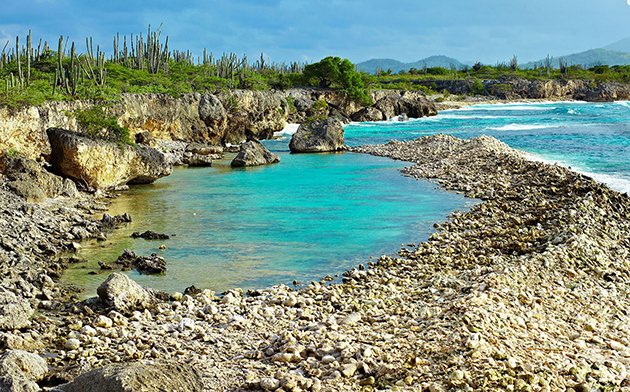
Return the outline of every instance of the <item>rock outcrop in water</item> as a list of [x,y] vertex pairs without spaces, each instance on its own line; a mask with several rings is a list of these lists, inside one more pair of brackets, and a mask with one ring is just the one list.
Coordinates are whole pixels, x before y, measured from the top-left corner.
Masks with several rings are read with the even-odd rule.
[[343,150],[344,144],[344,131],[342,123],[337,118],[330,118],[323,120],[317,120],[300,125],[297,131],[292,136],[289,146],[292,153],[298,153],[334,152]]
[[52,128],[47,131],[51,147],[51,163],[54,170],[77,181],[97,189],[107,189],[127,184],[151,183],[157,179],[170,174],[173,167],[167,163],[163,154],[151,147],[143,146],[120,145],[102,140],[94,140],[63,129]]
[[280,162],[279,156],[271,152],[261,143],[257,140],[253,140],[253,139],[241,144],[240,149],[236,157],[232,160],[231,165],[233,167],[244,167],[265,165]]

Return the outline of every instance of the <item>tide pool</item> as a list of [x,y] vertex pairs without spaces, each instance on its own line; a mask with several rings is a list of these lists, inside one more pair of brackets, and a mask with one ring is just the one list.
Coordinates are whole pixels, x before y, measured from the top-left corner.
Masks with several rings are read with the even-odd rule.
[[[435,184],[403,177],[398,170],[406,164],[383,158],[350,153],[336,154],[288,154],[288,139],[265,142],[273,150],[281,155],[281,164],[243,169],[230,169],[228,157],[209,168],[176,168],[173,174],[150,185],[135,186],[113,201],[109,214],[131,213],[134,222],[112,234],[105,243],[86,243],[78,256],[89,259],[90,263],[74,265],[64,276],[64,280],[85,287],[87,296],[94,295],[96,287],[106,278],[107,272],[93,276],[87,273],[99,271],[98,260],[113,262],[126,248],[142,254],[158,253],[167,259],[167,272],[164,276],[148,275],[129,272],[133,279],[146,286],[168,291],[182,291],[190,285],[221,291],[231,288],[260,288],[280,283],[291,284],[293,280],[308,282],[339,273],[365,262],[372,256],[397,253],[401,243],[424,241],[433,230],[432,224],[442,221],[454,210],[468,208],[473,202],[460,195],[437,190]],[[132,232],[150,230],[175,235],[171,239],[157,242],[128,238]],[[163,252],[158,249],[162,243],[167,247]]]

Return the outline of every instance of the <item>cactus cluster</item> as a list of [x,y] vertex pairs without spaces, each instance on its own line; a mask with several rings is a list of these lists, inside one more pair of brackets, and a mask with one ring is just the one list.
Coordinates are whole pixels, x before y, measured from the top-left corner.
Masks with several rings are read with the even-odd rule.
[[108,58],[99,45],[94,46],[91,36],[85,39],[85,53],[78,53],[77,45],[67,37],[60,36],[56,52],[51,49],[46,41],[39,40],[37,47],[33,47],[32,31],[27,32],[26,40],[16,37],[14,46],[7,42],[0,53],[0,83],[3,83],[6,96],[13,92],[25,92],[33,79],[42,80],[42,73],[50,73],[54,70],[54,75],[44,76],[50,81],[53,96],[60,93],[78,97],[84,91],[95,91],[107,85],[109,64],[117,64],[130,69],[143,70],[150,74],[169,73],[169,64],[199,67],[199,71],[208,76],[223,79],[228,88],[246,85],[245,81],[255,73],[277,73],[281,74],[302,72],[304,65],[296,62],[288,64],[270,62],[262,53],[256,61],[250,62],[246,55],[240,56],[235,53],[226,53],[216,56],[204,48],[202,57],[195,57],[191,51],[169,50],[169,37],[161,38],[161,26],[156,30],[152,30],[150,25],[145,34],[141,33],[121,36],[118,32],[114,37],[112,55]]
[[156,74],[162,69],[168,72],[168,63],[170,59],[170,52],[168,46],[168,37],[166,37],[163,45],[161,41],[161,27],[156,31],[151,31],[151,26],[149,25],[146,37],[146,41],[141,32],[139,35],[130,35],[128,44],[126,35],[123,38],[123,47],[120,49],[120,36],[118,33],[114,38],[114,46],[113,55],[111,61],[124,65],[129,68],[138,69],[146,69],[149,73]]

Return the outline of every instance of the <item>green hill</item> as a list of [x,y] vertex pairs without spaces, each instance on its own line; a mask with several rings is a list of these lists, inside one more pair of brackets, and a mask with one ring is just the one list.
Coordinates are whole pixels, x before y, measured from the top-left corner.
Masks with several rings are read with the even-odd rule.
[[438,55],[436,56],[432,56],[413,62],[405,63],[392,59],[372,59],[356,64],[358,70],[369,73],[375,74],[378,69],[386,71],[391,69],[393,73],[397,73],[401,71],[407,71],[412,68],[419,69],[435,67],[440,67],[449,68],[454,67],[461,70],[465,65],[456,59],[446,56]]

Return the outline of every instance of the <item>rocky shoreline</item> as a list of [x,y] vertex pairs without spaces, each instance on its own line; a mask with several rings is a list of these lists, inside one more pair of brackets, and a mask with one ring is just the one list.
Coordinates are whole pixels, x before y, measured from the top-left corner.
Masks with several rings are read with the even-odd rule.
[[[467,212],[455,213],[424,243],[401,250],[399,257],[386,257],[346,273],[342,285],[316,281],[298,291],[282,285],[245,294],[237,288],[219,296],[209,290],[166,298],[136,286],[122,275],[114,275],[124,289],[118,296],[111,284],[99,291],[100,298],[77,303],[55,299],[53,281],[36,273],[46,258],[41,253],[49,243],[40,239],[65,238],[59,247],[72,247],[73,238],[66,237],[78,226],[97,236],[102,229],[84,217],[99,205],[79,203],[73,213],[59,213],[54,206],[29,205],[4,190],[0,233],[5,236],[25,221],[36,222],[25,231],[32,233],[25,250],[3,237],[1,245],[14,244],[15,253],[32,256],[2,260],[7,269],[2,291],[29,292],[20,286],[32,287],[27,305],[40,310],[27,324],[3,329],[0,338],[5,353],[0,359],[0,369],[8,369],[22,349],[46,359],[47,370],[0,377],[0,383],[21,382],[36,391],[39,385],[58,390],[98,390],[97,385],[109,385],[110,390],[123,390],[124,371],[133,363],[135,377],[160,379],[156,374],[163,370],[172,374],[171,380],[160,380],[162,387],[174,390],[369,390],[373,389],[444,390],[616,390],[630,388],[630,236],[630,199],[588,178],[564,168],[531,161],[497,140],[485,136],[465,141],[447,136],[432,136],[413,141],[353,148],[353,152],[374,154],[416,163],[402,172],[412,177],[433,179],[444,187],[484,201]],[[82,374],[74,383],[57,386]],[[32,218],[32,214],[45,214],[45,219]]]

